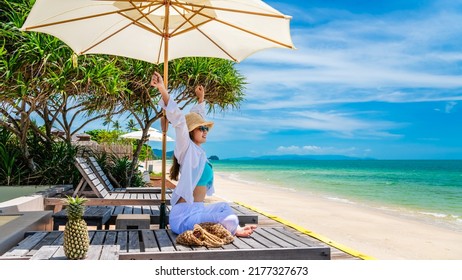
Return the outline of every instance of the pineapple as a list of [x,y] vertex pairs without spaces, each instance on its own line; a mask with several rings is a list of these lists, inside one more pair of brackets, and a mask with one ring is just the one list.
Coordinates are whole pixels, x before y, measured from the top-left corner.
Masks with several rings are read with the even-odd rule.
[[68,203],[67,211],[68,221],[65,226],[64,233],[64,253],[68,259],[83,259],[85,258],[89,248],[89,236],[86,221],[82,218],[84,210],[84,204],[87,200],[81,197],[73,197],[67,196],[67,205]]

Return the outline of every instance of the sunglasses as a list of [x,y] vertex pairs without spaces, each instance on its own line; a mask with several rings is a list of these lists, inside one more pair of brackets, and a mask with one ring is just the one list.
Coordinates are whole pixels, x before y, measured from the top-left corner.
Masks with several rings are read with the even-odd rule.
[[198,129],[202,132],[208,131],[207,132],[209,131],[209,127],[205,126],[199,126]]

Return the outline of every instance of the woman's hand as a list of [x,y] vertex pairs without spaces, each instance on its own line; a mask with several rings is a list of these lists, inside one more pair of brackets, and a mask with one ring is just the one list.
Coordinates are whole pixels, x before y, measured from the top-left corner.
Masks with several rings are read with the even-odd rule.
[[151,79],[151,86],[155,87],[159,89],[161,87],[165,87],[164,84],[162,76],[157,72],[154,72]]
[[163,100],[166,106],[168,103],[169,99],[169,95],[165,87],[164,82],[162,77],[158,72],[154,72],[152,76],[150,85],[157,88],[161,94]]
[[198,101],[198,103],[202,103],[204,100],[205,94],[205,90],[203,86],[202,85],[198,85],[197,87],[196,85],[195,91]]

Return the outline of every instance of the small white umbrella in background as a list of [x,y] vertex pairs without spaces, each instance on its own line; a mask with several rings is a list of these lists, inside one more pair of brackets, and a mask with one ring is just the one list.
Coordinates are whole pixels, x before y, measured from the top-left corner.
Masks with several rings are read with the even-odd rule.
[[[212,57],[228,59],[238,62],[258,51],[271,48],[283,48],[294,49],[290,33],[290,16],[285,15],[260,0],[113,0],[36,0],[34,5],[21,30],[43,32],[59,38],[73,49],[76,54],[107,54],[133,58],[157,64],[164,63],[164,83],[168,89],[168,60],[184,57]],[[164,228],[165,204],[166,142],[167,122],[164,112],[162,132],[164,137],[162,143],[162,172],[161,217],[160,228]]]
[[[147,141],[156,141],[161,142],[163,137],[162,132],[154,128],[150,127],[148,133],[148,137]],[[142,130],[137,130],[139,131],[135,131],[124,134],[120,136],[121,138],[134,139],[141,139],[143,132]],[[166,140],[167,141],[172,142],[175,140],[167,135]]]
[[[148,133],[146,141],[151,141],[162,142],[163,140],[163,133],[158,130],[154,128],[150,127],[148,131]],[[141,139],[143,134],[143,130],[137,130],[139,131],[135,131],[120,135],[121,138],[130,139]],[[148,169],[147,159],[144,164],[143,177],[143,178],[145,182],[149,182],[150,180],[149,173],[145,171]],[[175,140],[174,139],[168,136],[166,136],[166,141],[172,142]]]

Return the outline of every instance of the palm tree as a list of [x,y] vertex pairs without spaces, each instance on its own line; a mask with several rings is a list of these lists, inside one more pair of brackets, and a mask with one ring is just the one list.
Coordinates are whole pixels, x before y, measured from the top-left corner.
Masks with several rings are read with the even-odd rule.
[[133,131],[137,130],[137,125],[133,119],[129,119],[126,125],[126,129],[129,131]]
[[[88,100],[88,96],[108,92],[123,90],[124,83],[119,78],[121,73],[115,64],[115,60],[107,56],[86,56],[78,59],[77,65],[71,49],[55,37],[33,32],[23,32],[19,30],[32,7],[33,1],[23,0],[0,1],[0,116],[0,125],[15,135],[19,141],[22,155],[30,170],[35,171],[37,167],[29,150],[28,139],[32,134],[49,146],[53,141],[51,133],[51,129],[56,126],[60,126],[65,130],[67,135],[66,139],[70,141],[72,133],[71,127],[76,115],[85,114],[88,122],[108,114],[107,110],[103,112]],[[40,122],[45,129],[39,129]],[[35,122],[33,116],[38,119]]]
[[117,120],[113,121],[112,122],[112,126],[114,130],[119,131],[121,130],[121,125],[119,121]]

